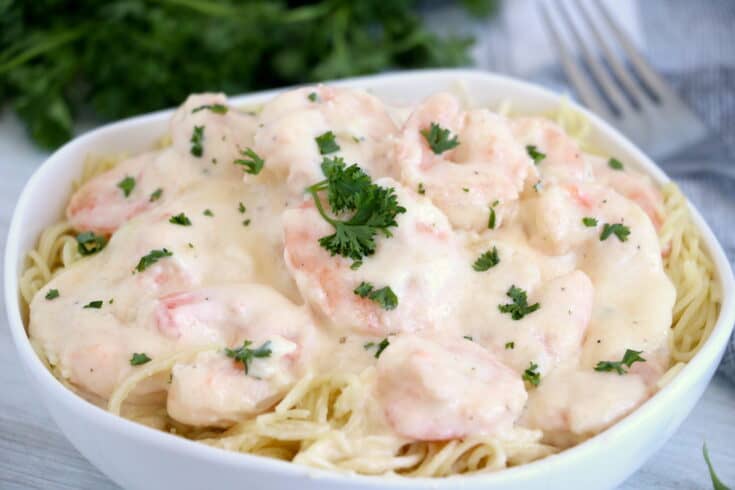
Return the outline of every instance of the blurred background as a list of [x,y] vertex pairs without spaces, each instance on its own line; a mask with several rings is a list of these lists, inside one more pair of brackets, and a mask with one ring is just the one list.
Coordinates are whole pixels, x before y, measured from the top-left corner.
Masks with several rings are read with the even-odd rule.
[[[49,152],[77,134],[105,122],[180,104],[191,91],[222,91],[234,95],[262,89],[379,72],[430,67],[473,67],[515,76],[575,96],[538,9],[542,2],[556,12],[560,3],[577,4],[577,0],[319,0],[315,1],[99,0],[0,0],[0,237],[4,238],[17,197],[25,182]],[[705,215],[732,262],[735,258],[735,230],[732,226],[735,203],[735,0],[603,0],[638,49],[707,127],[707,136],[701,142],[657,161]],[[19,370],[7,329],[0,327],[0,385],[9,396],[0,397],[0,488],[116,488],[113,484],[82,459],[57,430]],[[735,384],[735,357],[730,349],[721,369],[690,418],[660,452],[622,487],[628,489],[671,488],[712,488],[701,454],[701,444],[706,439],[719,474],[724,482],[735,482]]]

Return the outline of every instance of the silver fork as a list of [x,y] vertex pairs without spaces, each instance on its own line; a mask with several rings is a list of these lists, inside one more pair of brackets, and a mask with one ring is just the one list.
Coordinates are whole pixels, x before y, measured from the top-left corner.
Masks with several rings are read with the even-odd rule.
[[[636,49],[628,36],[614,20],[605,6],[598,0],[594,0],[594,11],[589,6],[590,2],[574,0],[578,14],[574,16],[566,0],[553,1],[553,5],[561,5],[553,13],[547,2],[542,0],[540,4],[542,16],[558,52],[567,77],[586,106],[619,129],[651,156],[661,158],[672,155],[702,140],[707,133],[707,128],[654,70]],[[591,77],[568,48],[560,25],[570,32],[574,43],[578,45]],[[630,66],[612,48],[605,33],[612,33],[626,55]],[[580,22],[587,36],[579,27]]]

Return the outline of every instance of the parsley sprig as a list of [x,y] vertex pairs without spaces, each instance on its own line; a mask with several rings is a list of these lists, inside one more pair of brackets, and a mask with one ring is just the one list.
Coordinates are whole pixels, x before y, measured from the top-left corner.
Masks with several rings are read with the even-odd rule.
[[646,359],[645,359],[639,355],[643,352],[627,349],[626,350],[621,361],[599,361],[595,367],[595,371],[604,372],[616,371],[620,375],[626,374],[627,372],[623,366],[630,368],[634,362],[646,362]]
[[532,305],[528,305],[527,298],[527,293],[514,285],[512,285],[506,294],[513,302],[509,304],[498,305],[499,311],[503,313],[510,313],[513,320],[519,320],[528,314],[532,313],[540,308],[540,303],[535,303]]
[[[398,203],[394,188],[385,188],[372,183],[371,179],[355,164],[347,166],[342,158],[324,158],[321,166],[326,179],[307,188],[307,192],[311,194],[321,216],[334,227],[335,233],[318,239],[320,244],[333,255],[338,255],[358,261],[365,257],[375,253],[376,246],[375,237],[379,232],[388,237],[393,236],[389,228],[397,226],[396,216],[407,210]],[[352,211],[351,217],[340,219],[328,215],[318,195],[322,191],[327,191],[327,199],[333,213],[341,215]]]
[[264,342],[260,347],[253,349],[249,347],[254,343],[248,340],[245,340],[242,347],[235,349],[225,348],[225,354],[229,357],[243,364],[244,371],[247,376],[252,361],[257,358],[267,358],[271,356],[272,352],[271,347],[270,349],[271,342],[269,341]]
[[494,245],[492,249],[493,250],[489,250],[479,256],[477,260],[473,263],[473,268],[475,271],[482,272],[486,271],[498,264],[500,260],[497,249]]
[[452,149],[459,145],[459,141],[457,136],[450,137],[451,133],[449,129],[443,128],[437,123],[432,122],[429,129],[424,129],[419,132],[425,138],[433,153],[439,154]]
[[256,175],[263,169],[265,162],[255,151],[248,147],[244,150],[240,150],[241,155],[246,158],[234,160],[233,164],[245,166],[243,170],[249,174]]
[[392,310],[396,308],[398,304],[398,298],[389,286],[384,287],[376,290],[372,284],[363,281],[353,292],[362,298],[367,298],[377,303],[385,310]]

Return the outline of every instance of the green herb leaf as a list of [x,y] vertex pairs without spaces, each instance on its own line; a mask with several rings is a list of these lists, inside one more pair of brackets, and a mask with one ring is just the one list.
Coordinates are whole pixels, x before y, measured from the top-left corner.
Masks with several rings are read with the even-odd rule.
[[537,150],[537,146],[533,145],[526,146],[526,150],[529,156],[533,161],[535,165],[537,165],[546,158],[546,154],[543,153]]
[[332,131],[328,131],[317,137],[315,139],[321,155],[326,155],[340,150],[340,146],[336,142],[336,136]]
[[390,343],[387,338],[385,338],[378,344],[378,348],[374,356],[377,360],[380,356],[383,352],[390,344]]
[[539,309],[540,305],[538,302],[529,306],[527,300],[527,293],[513,284],[505,294],[512,299],[513,303],[498,306],[500,313],[510,313],[513,320],[520,320],[525,316]]
[[423,195],[425,195],[425,188],[423,183],[421,181],[418,185],[418,194]]
[[238,211],[242,214],[244,214],[246,212],[246,208],[244,204],[241,202],[239,202],[238,209]]
[[270,347],[271,342],[269,341],[264,342],[261,346],[255,349],[251,349],[252,341],[245,340],[242,347],[235,349],[225,348],[225,354],[229,357],[243,364],[244,371],[247,376],[250,366],[254,359],[271,357],[272,351]]
[[90,302],[83,307],[85,309],[100,309],[103,305],[104,302],[101,300],[96,300]]
[[493,206],[490,209],[488,223],[488,229],[494,229],[496,225],[496,212]]
[[205,126],[195,126],[190,140],[191,146],[190,153],[196,157],[201,157],[203,154],[203,148],[204,132]]
[[250,174],[255,175],[259,174],[265,165],[265,161],[250,148],[249,147],[244,150],[240,150],[241,155],[246,158],[240,159],[236,159],[233,163],[237,165],[241,165],[245,167],[244,171]]
[[464,339],[471,341],[473,341],[473,337],[468,335],[463,336]]
[[59,297],[59,293],[58,289],[50,289],[45,296],[46,301],[47,300],[52,300]]
[[623,170],[624,168],[623,163],[618,160],[615,158],[610,158],[608,162],[608,166],[611,168],[615,170]]
[[213,212],[209,209],[205,209],[203,212],[203,215],[210,217],[212,217],[214,216]]
[[159,250],[157,249],[152,250],[150,253],[142,257],[139,261],[135,269],[136,271],[141,272],[143,271],[163,258],[169,257],[174,254],[165,248]]
[[311,92],[307,97],[311,102],[315,102],[318,100],[318,96],[316,92]]
[[616,371],[620,376],[627,373],[623,366],[631,367],[634,362],[646,362],[646,360],[639,355],[643,352],[627,349],[625,352],[621,361],[599,361],[595,367],[595,371],[604,372]]
[[522,376],[523,380],[528,382],[534,386],[538,386],[540,383],[540,374],[538,371],[538,365],[532,361],[524,372]]
[[390,287],[385,287],[375,290],[373,285],[363,281],[353,292],[357,295],[363,298],[367,298],[379,304],[384,310],[392,310],[396,308],[398,304],[398,299],[397,297]]
[[712,464],[710,458],[706,443],[704,443],[702,449],[703,455],[709,471],[713,486],[713,490],[730,490],[718,477],[715,472]]
[[136,366],[140,365],[145,364],[151,361],[151,359],[147,354],[143,353],[133,353],[131,359],[130,358],[130,363],[132,366]]
[[125,197],[127,198],[135,187],[136,183],[135,178],[127,176],[123,179],[117,183],[117,187],[123,191]]
[[183,212],[171,217],[169,220],[170,223],[183,226],[191,226],[191,221]]
[[424,129],[419,132],[425,138],[433,153],[439,154],[452,149],[458,146],[459,142],[456,135],[450,138],[451,134],[449,130],[441,127],[439,124],[432,122],[429,129]]
[[360,268],[362,266],[363,262],[359,260],[356,261],[354,261],[350,266],[351,271],[352,270],[356,270]]
[[507,350],[513,350],[515,345],[513,341],[510,342],[507,342],[505,345],[505,349]]
[[86,256],[94,254],[102,250],[107,245],[107,240],[104,236],[98,235],[90,231],[80,233],[75,237],[78,245],[78,250],[81,255]]
[[251,221],[251,219],[245,219],[242,223],[242,225],[246,227],[250,225]]
[[495,246],[493,248],[480,255],[473,265],[473,270],[480,272],[484,272],[497,265],[500,261],[497,249]]
[[162,188],[158,188],[152,193],[151,194],[149,198],[149,202],[154,202],[160,199],[161,195],[162,197],[163,190]]
[[223,115],[228,112],[228,106],[221,104],[205,104],[207,105],[202,105],[192,110],[192,113],[196,113],[205,109],[217,114]]
[[582,223],[587,227],[593,227],[597,226],[598,222],[596,218],[592,217],[583,217],[582,219]]
[[622,242],[626,241],[630,233],[630,229],[626,226],[620,223],[611,224],[605,223],[600,236],[600,241],[605,241],[609,236],[613,234]]

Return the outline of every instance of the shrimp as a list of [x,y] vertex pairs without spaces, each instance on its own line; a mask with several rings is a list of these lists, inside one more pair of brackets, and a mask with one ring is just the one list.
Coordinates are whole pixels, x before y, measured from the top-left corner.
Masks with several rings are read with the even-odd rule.
[[[461,267],[466,268],[469,261],[464,255],[461,247],[445,216],[426,199],[407,190],[391,179],[385,178],[375,182],[380,185],[394,188],[399,202],[408,210],[397,217],[398,226],[392,231],[393,237],[378,236],[376,254],[364,258],[360,267],[352,271],[351,261],[339,256],[331,256],[318,242],[319,238],[332,234],[334,230],[319,214],[312,202],[306,202],[299,208],[288,210],[283,215],[285,244],[284,255],[286,265],[306,302],[338,328],[355,330],[366,334],[379,335],[438,326],[451,315],[458,298],[459,277],[455,271]],[[399,300],[395,309],[386,309],[368,297],[360,297],[354,290],[363,282],[373,285],[375,289],[390,287]]]
[[387,140],[398,130],[380,100],[363,91],[320,86],[293,90],[283,93],[264,106],[259,118],[259,127],[255,134],[255,151],[265,159],[267,172],[286,177],[288,189],[301,197],[305,188],[324,178],[320,166],[324,157],[321,153],[316,138],[330,131],[336,136],[335,140],[340,149],[327,155],[343,157],[348,164],[356,163],[367,173],[374,177],[387,175],[385,156]]
[[205,426],[227,426],[246,416],[261,412],[268,408],[303,374],[315,340],[316,330],[308,313],[268,287],[254,284],[234,284],[192,291],[185,291],[160,298],[154,314],[155,327],[167,337],[175,339],[177,343],[202,345],[223,343],[233,349],[248,348],[262,352],[245,363],[231,360],[221,352],[200,353],[192,362],[179,363],[173,367],[172,382],[168,392],[167,409],[173,418],[187,424]]
[[251,113],[243,113],[232,107],[228,107],[226,95],[220,94],[205,93],[190,95],[173,116],[170,122],[170,130],[173,148],[186,162],[209,175],[217,177],[236,179],[242,178],[244,167],[235,164],[236,160],[243,159],[243,152],[253,145],[253,136],[256,125],[256,117]]
[[449,338],[426,338],[414,335],[400,335],[390,338],[390,343],[381,354],[377,364],[376,394],[390,426],[400,435],[415,440],[446,440],[481,435],[485,436],[499,434],[509,430],[522,411],[527,395],[520,377],[479,345],[458,336]]
[[[505,118],[486,110],[461,111],[458,100],[450,94],[440,93],[427,98],[409,118],[403,128],[401,136],[395,143],[393,159],[400,164],[402,182],[415,189],[421,187],[436,206],[446,213],[452,225],[458,228],[480,230],[488,228],[490,208],[494,206],[496,226],[500,225],[530,176],[536,175],[536,171],[526,151],[516,142]],[[458,140],[458,146],[438,154],[434,153],[423,133],[434,123],[451,132]]]
[[511,124],[513,133],[516,139],[527,149],[531,147],[544,156],[537,163],[543,177],[556,176],[564,179],[585,180],[589,178],[589,171],[586,165],[583,154],[577,143],[560,127],[555,123],[545,118],[539,117],[521,117],[513,120]]

